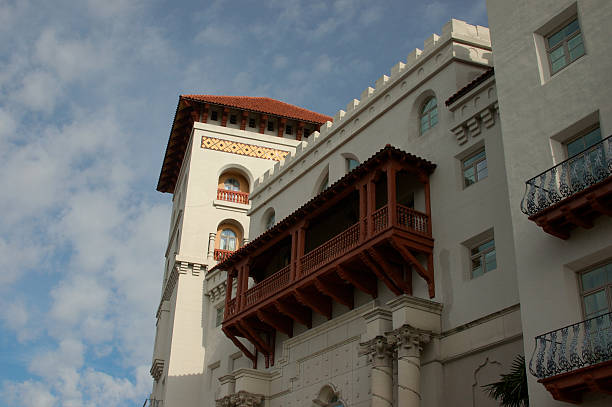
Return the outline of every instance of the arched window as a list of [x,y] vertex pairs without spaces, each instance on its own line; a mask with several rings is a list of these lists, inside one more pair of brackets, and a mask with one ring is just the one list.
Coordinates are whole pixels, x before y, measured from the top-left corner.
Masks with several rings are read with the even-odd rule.
[[319,190],[319,192],[323,192],[324,190],[328,188],[329,184],[329,174],[327,174],[324,178],[320,185]]
[[347,173],[351,171],[359,165],[359,161],[355,159],[351,158],[346,158]]
[[224,186],[226,190],[236,191],[240,191],[240,185],[239,181],[234,178],[229,178],[224,181]]
[[272,228],[274,226],[275,222],[275,212],[272,210],[268,215],[266,219],[265,225],[265,229],[268,230]]
[[225,229],[221,232],[220,243],[220,249],[223,250],[235,251],[237,244],[237,237],[235,232],[230,229]]
[[421,110],[420,119],[420,129],[421,135],[427,131],[438,123],[437,100],[435,97],[430,97],[424,104]]

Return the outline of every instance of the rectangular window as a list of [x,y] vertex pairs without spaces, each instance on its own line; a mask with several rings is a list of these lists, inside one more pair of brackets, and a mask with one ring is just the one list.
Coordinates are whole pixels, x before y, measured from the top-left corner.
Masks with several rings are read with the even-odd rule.
[[583,272],[579,275],[584,315],[586,319],[607,313],[612,311],[612,261],[592,269]]
[[285,130],[286,134],[291,135],[292,133],[292,126],[288,125],[287,125]]
[[250,118],[249,121],[249,127],[251,128],[255,128],[256,126],[256,122],[254,118]]
[[267,123],[267,130],[270,131],[274,131],[274,122],[270,120]]
[[602,174],[606,174],[606,162],[605,153],[601,141],[601,131],[599,127],[589,129],[580,136],[571,140],[565,144],[568,159],[570,181],[574,186],[582,185],[590,179],[597,180],[601,178]]
[[223,321],[224,315],[224,306],[222,306],[216,309],[216,320],[215,325],[216,327],[221,325]]
[[237,122],[237,116],[233,114],[231,115],[230,116],[230,124],[236,124]]
[[211,120],[216,121],[218,121],[218,112],[216,111],[212,111],[211,114]]
[[556,73],[577,59],[585,54],[585,50],[581,30],[577,18],[573,17],[570,21],[565,23],[562,27],[557,29],[552,33],[546,37],[546,45],[551,74]]
[[487,161],[484,148],[474,154],[471,155],[462,161],[462,168],[464,184],[464,187],[467,187],[487,177],[488,175]]
[[306,138],[309,137],[310,133],[311,133],[310,129],[304,128],[303,134],[305,135],[302,137]]
[[356,168],[358,165],[359,167],[359,161],[355,160],[356,159],[347,158],[346,160],[347,172],[349,172]]
[[470,249],[471,261],[471,278],[475,278],[480,276],[487,272],[495,270],[497,266],[496,257],[496,253],[494,239],[491,239]]

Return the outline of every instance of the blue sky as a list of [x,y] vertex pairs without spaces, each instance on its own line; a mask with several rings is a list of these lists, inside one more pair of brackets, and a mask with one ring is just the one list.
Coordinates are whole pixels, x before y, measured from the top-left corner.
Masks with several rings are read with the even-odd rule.
[[272,97],[332,116],[414,49],[452,17],[487,26],[484,0],[464,1],[261,0],[255,1],[172,2],[128,0],[51,1],[0,0],[0,185],[0,335],[0,398],[7,406],[118,406],[141,405],[151,388],[150,365],[157,304],[159,300],[171,196],[154,191],[179,93],[200,93]]

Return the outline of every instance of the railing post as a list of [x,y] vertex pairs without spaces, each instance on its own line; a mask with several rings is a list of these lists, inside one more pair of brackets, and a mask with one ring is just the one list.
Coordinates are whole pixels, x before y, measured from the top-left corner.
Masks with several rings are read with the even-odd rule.
[[228,315],[229,311],[229,304],[231,299],[233,283],[233,279],[234,275],[232,270],[227,270],[226,287],[225,309],[224,315]]
[[359,196],[359,241],[362,242],[366,239],[366,226],[368,217],[367,210],[367,184],[363,183],[358,186]]
[[299,261],[297,253],[298,251],[297,247],[298,245],[298,230],[292,230],[291,235],[291,249],[290,272],[290,281],[294,281],[296,278],[298,265]]
[[430,186],[429,179],[428,176],[424,183],[425,195],[426,214],[427,216],[427,232],[431,237],[432,233],[432,222],[431,211],[430,190]]
[[373,174],[368,180],[367,187],[367,221],[368,219],[366,231],[367,233],[367,237],[373,236],[374,226],[374,222],[372,216],[375,210],[375,201],[376,203],[375,196],[375,182]]
[[396,170],[392,161],[387,167],[387,190],[388,218],[389,226],[396,226],[397,224],[396,219],[397,215],[396,180]]

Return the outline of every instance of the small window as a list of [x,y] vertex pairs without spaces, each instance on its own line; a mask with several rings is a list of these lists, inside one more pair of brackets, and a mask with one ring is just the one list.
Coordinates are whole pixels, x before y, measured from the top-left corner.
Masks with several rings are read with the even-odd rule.
[[551,70],[551,74],[554,74],[585,54],[585,50],[582,36],[578,20],[574,17],[571,21],[563,25],[562,27],[546,37],[546,45],[549,63]]
[[240,183],[234,178],[229,178],[225,180],[224,184],[224,188],[227,190],[236,191],[240,191]]
[[237,247],[237,237],[235,232],[230,229],[225,229],[221,232],[220,243],[220,249],[223,250],[235,251]]
[[598,127],[587,132],[587,133],[572,140],[566,144],[567,150],[567,157],[570,158],[595,145],[601,141],[601,131],[599,127]]
[[467,187],[487,177],[488,176],[487,161],[484,148],[476,153],[463,160],[462,165],[463,176],[464,182],[464,187]]
[[319,188],[319,192],[322,192],[328,188],[329,184],[329,174],[327,174],[321,183]]
[[304,128],[303,132],[304,136],[302,137],[306,138],[309,137],[310,133],[311,135],[311,130],[306,128]]
[[275,222],[275,213],[273,210],[268,216],[266,219],[265,228],[267,230],[271,229],[274,226]]
[[359,161],[355,160],[356,159],[347,158],[346,160],[347,172],[349,172],[356,168],[358,165],[359,167]]
[[236,124],[237,122],[237,116],[235,114],[231,114],[233,115],[230,115],[230,124]]
[[497,266],[496,257],[496,253],[494,239],[492,239],[470,249],[471,259],[471,278],[475,278],[480,276],[487,272],[495,270]]
[[285,130],[286,134],[291,135],[292,133],[292,127],[291,125],[287,125]]
[[270,131],[274,131],[274,122],[270,120],[267,123],[267,130]]
[[421,110],[420,121],[420,125],[421,135],[427,131],[433,127],[438,123],[437,100],[434,96],[426,101]]
[[216,314],[215,327],[217,327],[221,325],[223,321],[224,317],[224,306],[222,306],[217,308],[216,309]]
[[216,121],[218,121],[218,112],[216,111],[212,111],[211,114],[211,120]]
[[612,311],[612,261],[584,272],[579,275],[581,291],[581,295],[585,318],[589,318],[604,314]]
[[256,126],[256,122],[254,118],[250,118],[249,121],[249,127],[251,128],[255,128]]

